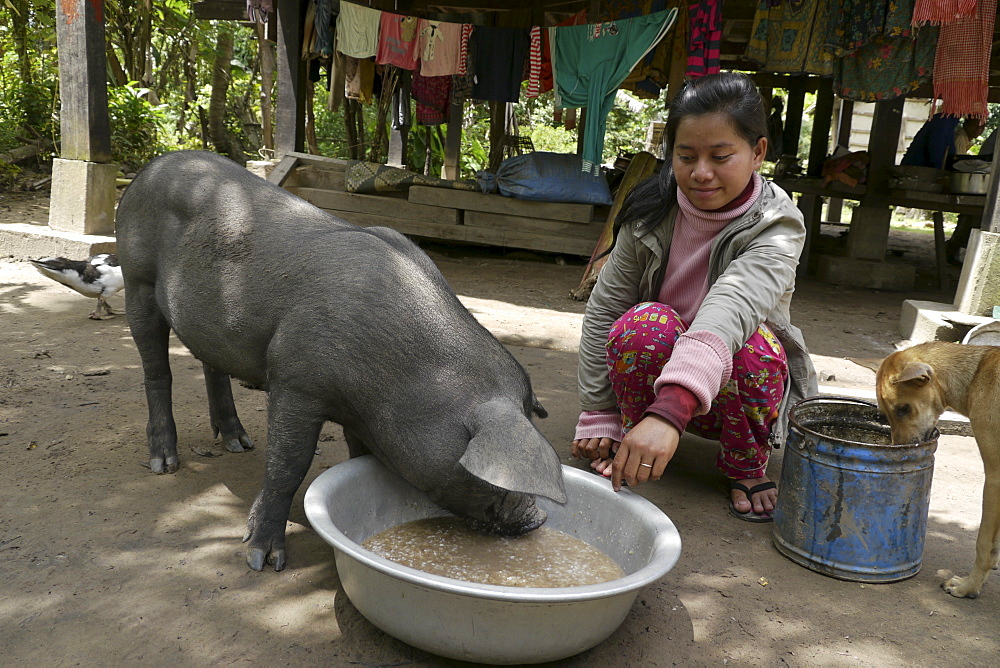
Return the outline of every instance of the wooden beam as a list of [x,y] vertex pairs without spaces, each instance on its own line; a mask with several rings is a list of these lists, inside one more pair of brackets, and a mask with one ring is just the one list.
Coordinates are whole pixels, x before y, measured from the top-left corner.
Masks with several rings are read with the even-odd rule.
[[303,8],[304,0],[276,0],[278,28],[277,67],[278,83],[278,93],[275,134],[275,153],[279,156],[289,152],[302,152],[304,147],[305,103],[305,69],[301,57],[301,49],[304,13]]
[[819,78],[796,75],[792,75],[764,72],[751,72],[748,76],[756,83],[759,88],[780,88],[788,90],[795,88],[801,89],[803,93],[808,92],[816,92],[819,85]]
[[107,64],[105,52],[105,31],[103,15],[103,0],[62,0],[56,3],[57,17],[57,38],[61,107],[60,117],[61,135],[61,158],[101,163],[111,163],[111,149],[107,91]]
[[267,180],[276,185],[282,186],[298,164],[299,158],[293,154],[286,154],[269,175]]

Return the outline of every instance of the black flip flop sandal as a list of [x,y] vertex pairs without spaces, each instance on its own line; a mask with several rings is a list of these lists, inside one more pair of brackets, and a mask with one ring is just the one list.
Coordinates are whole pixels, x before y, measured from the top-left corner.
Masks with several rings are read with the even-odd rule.
[[[758,514],[752,509],[746,513],[742,513],[736,510],[731,498],[729,504],[729,510],[730,514],[739,519],[750,522],[761,523],[772,522],[773,518],[772,513],[767,511]],[[752,496],[757,493],[771,489],[777,488],[776,482],[770,481],[761,483],[749,489],[741,483],[734,481],[730,481],[730,490],[734,489],[744,492],[748,500],[752,502]]]

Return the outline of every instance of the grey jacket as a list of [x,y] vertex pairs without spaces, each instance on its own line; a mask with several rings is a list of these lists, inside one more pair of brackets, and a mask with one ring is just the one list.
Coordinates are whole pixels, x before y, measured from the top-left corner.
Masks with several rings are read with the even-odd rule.
[[[790,323],[789,307],[795,285],[796,269],[806,234],[802,214],[782,189],[765,180],[761,195],[749,211],[733,221],[713,240],[709,262],[709,291],[688,330],[707,330],[722,338],[734,355],[761,323],[766,323],[785,348],[790,374],[777,422],[772,429],[771,445],[781,446],[787,433],[788,408],[802,398],[819,394],[816,375],[800,330]],[[653,230],[642,236],[634,223],[623,226],[608,260],[600,274],[587,305],[580,346],[578,375],[581,409],[587,411],[615,409],[616,400],[609,381],[605,345],[608,333],[615,320],[637,303],[656,300],[663,281],[677,210],[675,206]]]

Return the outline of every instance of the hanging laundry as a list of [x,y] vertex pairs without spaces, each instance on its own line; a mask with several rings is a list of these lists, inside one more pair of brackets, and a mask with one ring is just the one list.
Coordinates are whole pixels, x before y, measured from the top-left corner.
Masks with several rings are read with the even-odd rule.
[[[670,0],[669,6],[677,6],[678,12],[671,38],[661,40],[633,69],[622,83],[621,88],[632,92],[636,97],[644,99],[658,99],[662,91],[668,85],[675,40],[679,40],[681,53],[678,57],[687,61],[688,10],[686,2],[675,0]],[[605,20],[620,20],[648,14],[669,8],[667,0],[608,0],[602,4]]]
[[458,73],[462,35],[462,24],[420,19],[418,25],[418,53],[420,61],[420,72],[422,76],[449,76]]
[[248,20],[259,23],[267,23],[269,16],[273,10],[273,4],[272,0],[247,0],[247,16]]
[[828,5],[826,23],[828,31],[825,49],[836,57],[834,68],[834,91],[842,98],[868,102],[892,99],[902,96],[930,80],[938,29],[930,26],[916,30],[911,25],[915,0],[881,0],[877,2],[852,0],[841,4],[832,2]]
[[472,98],[480,100],[510,102],[518,102],[524,66],[529,46],[529,29],[476,26],[471,38],[475,79]]
[[470,59],[469,42],[474,29],[473,24],[462,24],[461,31],[460,45],[459,50],[458,75],[466,75],[473,74],[470,67]]
[[[550,32],[553,28],[547,28],[542,31],[542,60],[539,77],[540,87],[540,92],[546,92],[554,89],[554,80],[552,70],[552,64]],[[587,10],[582,10],[556,25],[559,27],[587,24]]]
[[472,96],[472,91],[474,83],[474,74],[470,54],[470,39],[474,29],[473,24],[462,24],[459,46],[458,72],[452,78],[451,91],[450,95],[452,104],[460,105]]
[[817,0],[787,1],[777,4],[770,0],[759,0],[750,37],[744,54],[747,59],[760,65],[762,70],[781,73],[829,76],[833,74],[833,55],[823,47],[829,31],[827,24],[827,6],[834,0]]
[[[827,2],[827,8],[825,49],[838,58],[848,55],[869,43],[876,37],[882,35],[892,35],[892,28],[900,23],[894,18],[895,0],[838,0]],[[908,16],[912,19],[912,9],[914,0],[907,0],[903,3],[908,7]]]
[[315,14],[315,27],[316,35],[314,47],[314,51],[321,56],[330,56],[333,48],[333,0],[313,0],[316,7]]
[[973,16],[976,12],[977,0],[917,0],[912,17],[912,26],[918,26],[928,23],[935,25],[942,25],[957,20]]
[[414,71],[411,87],[411,94],[416,103],[416,113],[418,125],[439,125],[447,122],[450,100],[451,76],[426,77]]
[[904,36],[892,37],[879,36],[853,53],[836,60],[834,68],[834,90],[837,95],[845,99],[867,102],[887,100],[899,97],[930,81],[937,41],[937,29],[931,26],[921,27],[919,37]]
[[347,66],[346,61],[347,57],[338,51],[335,44],[331,57],[329,74],[330,82],[329,93],[327,101],[327,109],[332,112],[339,111],[341,103],[345,99],[346,91],[346,70]]
[[529,45],[528,68],[528,83],[525,94],[526,98],[534,98],[538,97],[540,90],[540,83],[542,52],[542,28],[535,26],[530,29]]
[[685,75],[692,78],[720,72],[722,13],[722,0],[700,0],[689,5],[689,51]]
[[417,17],[399,15],[383,11],[380,22],[380,37],[375,61],[379,64],[390,64],[406,70],[415,70],[417,63],[417,33],[418,21]]
[[366,58],[375,56],[377,52],[379,27],[381,18],[381,11],[357,4],[341,1],[340,6],[340,12],[336,27],[336,38],[338,47],[344,55],[356,58]]
[[375,62],[370,59],[361,59],[345,56],[345,98],[356,100],[369,105],[373,100],[374,96]]
[[584,107],[588,109],[584,132],[582,156],[585,168],[596,174],[602,159],[607,116],[612,107],[618,87],[632,69],[673,27],[677,13],[676,7],[660,12],[621,21],[556,28],[552,48],[554,77],[562,105],[566,107]]
[[997,0],[978,0],[976,12],[972,17],[941,25],[933,70],[933,97],[943,102],[936,112],[958,116],[972,116],[984,119],[988,116],[987,100],[990,58],[997,11]]

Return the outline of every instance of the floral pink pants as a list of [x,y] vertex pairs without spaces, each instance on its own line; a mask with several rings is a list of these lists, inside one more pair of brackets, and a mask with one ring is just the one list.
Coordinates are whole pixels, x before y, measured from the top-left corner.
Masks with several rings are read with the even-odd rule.
[[[721,448],[717,461],[718,468],[730,479],[756,478],[763,476],[771,449],[768,440],[784,394],[787,366],[784,349],[771,331],[763,323],[734,356],[731,378],[713,401],[707,414],[693,417],[686,429],[700,436],[719,441]],[[609,374],[622,416],[623,429],[627,432],[641,419],[646,409],[655,399],[653,385],[672,353],[675,341],[688,328],[671,307],[657,302],[644,302],[633,307],[615,322],[610,332],[607,347]]]

